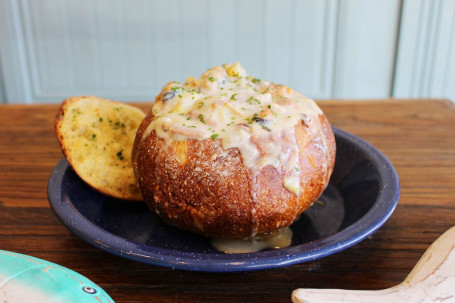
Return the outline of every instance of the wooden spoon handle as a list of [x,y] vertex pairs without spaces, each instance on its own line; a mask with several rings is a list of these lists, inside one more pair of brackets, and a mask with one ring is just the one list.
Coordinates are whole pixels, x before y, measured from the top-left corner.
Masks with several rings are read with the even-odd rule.
[[455,302],[455,227],[452,227],[435,241],[428,249],[405,280],[397,286],[386,289],[373,291],[357,290],[327,289],[298,289],[293,292],[291,300],[295,303],[305,303],[366,302],[376,303],[377,302],[399,303],[404,302],[414,303],[439,302],[444,303]]

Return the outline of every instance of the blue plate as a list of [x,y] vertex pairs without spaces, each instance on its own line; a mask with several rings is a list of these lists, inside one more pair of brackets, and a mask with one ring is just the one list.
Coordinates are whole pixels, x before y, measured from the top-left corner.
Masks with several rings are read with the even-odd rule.
[[74,172],[65,159],[61,159],[52,172],[48,186],[48,198],[52,209],[63,224],[71,231],[92,245],[119,256],[145,263],[187,270],[222,272],[249,271],[279,267],[313,260],[333,254],[352,246],[371,235],[384,224],[394,211],[399,198],[400,188],[398,176],[390,161],[374,147],[360,138],[334,127],[337,148],[336,163],[330,183],[317,203],[307,210],[291,227],[293,231],[292,244],[289,248],[241,254],[224,254],[213,249],[208,238],[176,229],[164,223],[143,203],[125,202],[108,197],[94,190],[83,182]]

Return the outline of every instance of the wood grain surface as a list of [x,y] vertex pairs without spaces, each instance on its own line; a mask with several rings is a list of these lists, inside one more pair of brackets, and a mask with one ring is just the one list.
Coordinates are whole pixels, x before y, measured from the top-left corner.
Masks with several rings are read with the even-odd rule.
[[[300,288],[381,289],[391,287],[403,281],[428,247],[435,240],[455,223],[455,105],[447,100],[418,99],[414,100],[362,100],[357,101],[335,100],[318,102],[332,124],[365,139],[384,153],[391,161],[399,174],[401,185],[401,196],[395,212],[382,228],[366,240],[342,252],[314,261],[282,268],[244,273],[204,273],[183,271],[142,264],[112,255],[88,244],[67,230],[54,215],[47,201],[47,184],[51,171],[62,155],[53,131],[54,116],[57,112],[57,105],[0,105],[0,236],[0,249],[27,254],[59,264],[79,272],[104,288],[116,302],[290,302],[292,290]],[[151,104],[136,104],[147,111]]]

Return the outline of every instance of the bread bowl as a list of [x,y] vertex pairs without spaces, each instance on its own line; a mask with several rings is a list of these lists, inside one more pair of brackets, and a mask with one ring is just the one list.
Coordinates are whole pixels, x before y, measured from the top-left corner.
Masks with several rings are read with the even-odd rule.
[[70,97],[63,101],[55,118],[55,131],[63,153],[73,169],[88,185],[105,194],[119,199],[133,201],[142,201],[142,196],[138,187],[131,163],[131,154],[136,131],[145,115],[140,109],[130,105],[102,98],[90,96]]
[[179,228],[210,237],[233,239],[266,235],[289,225],[320,196],[327,185],[333,169],[335,158],[335,141],[330,124],[315,102],[293,89],[249,76],[239,62],[215,67],[204,72],[200,78],[188,77],[184,83],[168,82],[155,99],[155,104],[140,125],[134,142],[132,160],[135,174],[145,202],[166,222]]

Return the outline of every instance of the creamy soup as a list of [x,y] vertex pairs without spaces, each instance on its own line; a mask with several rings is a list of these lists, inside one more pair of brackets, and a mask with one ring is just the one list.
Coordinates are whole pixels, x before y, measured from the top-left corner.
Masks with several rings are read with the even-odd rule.
[[224,239],[218,238],[212,239],[212,246],[219,251],[231,254],[242,253],[248,253],[257,252],[266,249],[276,249],[285,248],[291,245],[292,239],[292,231],[289,227],[285,227],[269,235],[262,236],[258,237],[258,236],[250,238],[244,239]]
[[[217,66],[204,72],[200,78],[189,77],[184,83],[170,82],[164,86],[153,107],[154,120],[150,124],[144,134],[143,139],[153,130],[169,144],[172,140],[201,139],[218,140],[224,149],[237,148],[240,152],[244,165],[254,172],[268,165],[273,166],[283,173],[283,184],[285,188],[296,195],[300,195],[300,185],[299,152],[295,135],[295,125],[302,122],[308,132],[308,139],[316,140],[318,148],[325,152],[327,145],[323,137],[315,134],[321,130],[319,117],[322,113],[313,100],[307,98],[297,91],[286,86],[274,84],[248,75],[245,70],[239,63],[229,65]],[[316,123],[318,127],[310,127]]]

